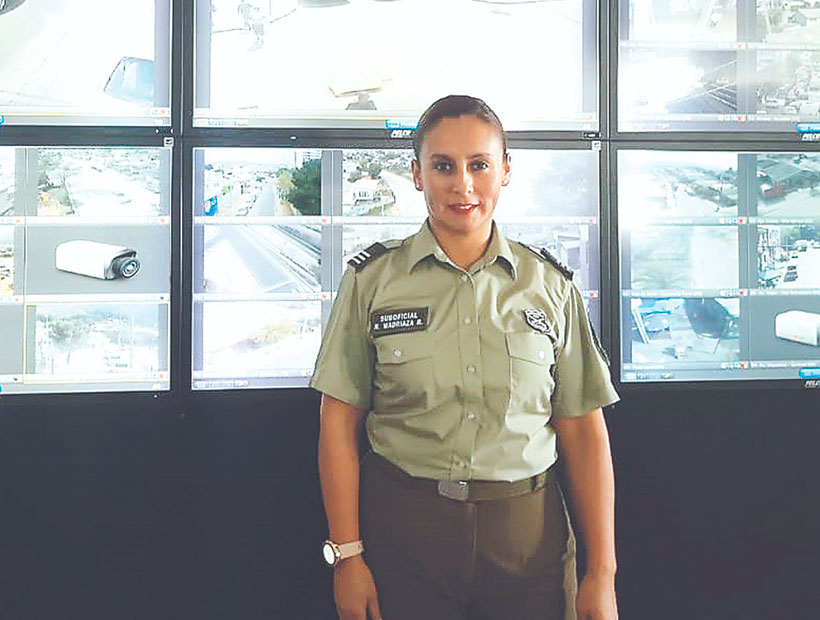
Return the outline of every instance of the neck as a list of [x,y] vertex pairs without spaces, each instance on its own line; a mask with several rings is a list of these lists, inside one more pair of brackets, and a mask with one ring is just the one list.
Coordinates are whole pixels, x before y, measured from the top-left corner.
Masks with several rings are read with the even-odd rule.
[[492,223],[485,229],[477,230],[465,235],[459,235],[439,230],[431,224],[430,226],[434,236],[440,247],[455,265],[466,270],[480,259],[484,254],[490,242],[492,234]]

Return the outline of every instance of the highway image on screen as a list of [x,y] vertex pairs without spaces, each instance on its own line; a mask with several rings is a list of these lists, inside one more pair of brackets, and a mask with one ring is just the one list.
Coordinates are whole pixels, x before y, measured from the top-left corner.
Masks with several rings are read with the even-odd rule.
[[658,226],[631,229],[629,234],[631,271],[629,288],[637,290],[682,289],[686,290],[701,289],[737,288],[739,279],[738,250],[738,234],[736,226]]
[[690,153],[682,152],[619,151],[618,156],[619,178],[618,203],[621,226],[636,225],[653,218],[686,218],[736,216],[738,212],[738,196],[737,179],[738,161],[736,153],[705,152]]
[[316,216],[321,215],[321,150],[273,149],[207,149],[203,150],[204,162],[204,187],[203,204],[199,205],[198,214],[217,217]]
[[142,377],[167,371],[167,361],[161,353],[160,342],[161,333],[160,312],[167,312],[167,305],[114,303],[96,304],[61,303],[36,305],[35,340],[35,367],[27,372],[42,376],[86,380],[111,375]]
[[789,289],[820,289],[820,226],[805,224],[803,225],[757,225],[758,241],[758,280],[757,284],[759,288]]
[[165,215],[161,198],[160,178],[162,151],[156,148],[114,147],[96,147],[92,148],[38,148],[37,166],[38,200],[36,215],[41,216],[70,216],[114,219],[120,217],[148,217]]
[[7,295],[12,295],[14,292],[14,227],[0,225],[0,296]]
[[[111,2],[107,0],[86,0],[79,2],[64,0],[27,0],[12,10],[0,12],[0,105],[10,125],[19,115],[33,122],[88,124],[96,119],[105,119],[102,124],[156,124],[157,119],[165,118],[166,125],[170,120],[168,90],[170,73],[167,67],[170,54],[170,31],[166,25],[157,42],[156,0],[132,0],[128,2]],[[161,85],[164,81],[165,88],[156,93],[155,76]],[[156,42],[163,51],[160,59],[155,58]],[[158,16],[170,24],[170,10],[168,14]],[[155,71],[163,71],[165,75],[155,75]]]
[[737,298],[632,298],[628,303],[630,341],[627,345],[630,351],[632,364],[665,364],[685,362],[717,362],[739,360],[739,302]]
[[[197,100],[198,114],[227,111],[243,118],[308,118],[317,124],[333,124],[340,119],[384,119],[414,119],[436,98],[455,92],[469,92],[488,101],[511,128],[517,122],[574,121],[576,125],[595,120],[595,111],[583,109],[584,4],[579,0],[492,2],[465,0],[403,0],[391,2],[368,2],[340,0],[200,0],[198,38],[209,43],[209,56],[197,58],[197,74],[209,75],[209,92]],[[503,53],[482,55],[481,62],[464,62],[456,72],[434,70],[442,57],[457,57],[463,52],[461,36],[453,36],[452,24],[458,24],[461,31],[488,38]],[[538,64],[537,78],[522,80],[509,66],[531,64],[534,58],[562,60]],[[411,33],[421,32],[427,40],[439,41],[437,46],[413,45]],[[558,83],[562,94],[555,95]]]
[[311,371],[318,351],[321,337],[321,302],[278,301],[274,302],[204,302],[203,315],[202,368],[194,368],[195,375],[211,377],[253,377],[304,376]]
[[321,259],[321,226],[281,224],[272,225],[204,226],[204,279],[200,293],[223,293],[234,292],[248,294],[287,293],[317,293],[321,291],[320,275]]
[[756,177],[758,184],[757,215],[769,218],[812,218],[820,220],[820,154],[810,153],[759,153],[756,157]]
[[408,150],[344,150],[342,162],[342,214],[346,216],[388,216],[425,219],[427,212],[422,193],[415,188],[411,171],[412,151]]

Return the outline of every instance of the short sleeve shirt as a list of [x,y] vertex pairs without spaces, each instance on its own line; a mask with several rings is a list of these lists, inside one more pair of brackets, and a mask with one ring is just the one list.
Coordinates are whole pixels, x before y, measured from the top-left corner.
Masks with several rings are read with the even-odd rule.
[[526,245],[508,241],[495,224],[487,252],[466,271],[449,261],[426,222],[418,233],[403,240],[385,242],[388,252],[344,273],[316,363],[310,386],[367,412],[366,428],[373,450],[414,476],[443,480],[519,480],[544,471],[557,460],[555,432],[549,423],[552,417],[576,417],[617,401],[605,356],[589,324],[579,290],[561,269]]

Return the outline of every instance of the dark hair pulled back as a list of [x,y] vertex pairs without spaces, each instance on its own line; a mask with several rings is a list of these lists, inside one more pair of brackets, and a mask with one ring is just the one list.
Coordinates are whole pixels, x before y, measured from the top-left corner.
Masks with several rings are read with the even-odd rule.
[[445,118],[457,118],[461,116],[473,116],[488,123],[497,129],[501,137],[504,157],[507,155],[506,140],[502,124],[495,112],[481,99],[465,95],[450,95],[437,100],[427,108],[421,116],[416,130],[413,135],[413,146],[415,159],[419,161],[421,147],[428,132]]

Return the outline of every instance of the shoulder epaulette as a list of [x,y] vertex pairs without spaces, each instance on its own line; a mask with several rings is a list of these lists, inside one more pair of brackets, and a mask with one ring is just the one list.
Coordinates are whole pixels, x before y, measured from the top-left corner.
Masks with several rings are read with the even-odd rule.
[[364,250],[361,251],[352,257],[348,262],[356,271],[360,271],[373,260],[386,253],[389,249],[385,245],[379,242],[376,242]]
[[545,248],[541,247],[531,246],[524,243],[520,244],[535,254],[540,258],[547,261],[569,280],[572,280],[574,274],[573,270],[564,264]]

